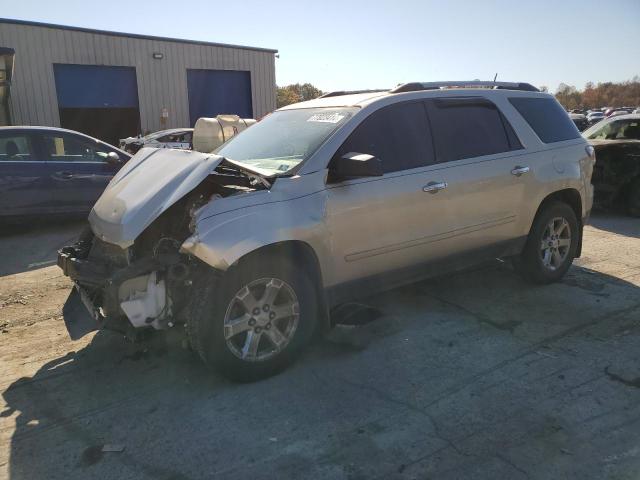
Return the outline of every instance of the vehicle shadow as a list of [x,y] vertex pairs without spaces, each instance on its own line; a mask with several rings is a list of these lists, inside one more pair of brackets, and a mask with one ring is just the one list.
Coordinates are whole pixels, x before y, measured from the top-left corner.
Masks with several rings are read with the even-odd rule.
[[57,250],[63,246],[76,240],[87,219],[69,218],[32,221],[19,224],[4,224],[0,225],[0,270],[0,276],[10,275],[48,266],[55,265]]
[[[207,371],[196,356],[182,347],[180,334],[159,334],[144,342],[133,344],[113,332],[100,331],[96,334],[87,346],[77,351],[72,351],[46,363],[33,376],[17,379],[2,393],[6,406],[0,417],[15,419],[15,430],[11,439],[9,466],[10,479],[63,478],[86,478],[95,474],[100,478],[183,478],[170,467],[157,467],[155,461],[145,463],[135,451],[147,447],[143,444],[134,445],[128,438],[131,429],[144,432],[142,436],[151,443],[164,435],[153,427],[145,429],[147,422],[158,422],[156,429],[171,429],[170,423],[165,425],[163,418],[167,414],[181,417],[186,413],[180,407],[188,396],[193,399],[211,395],[217,386],[226,384],[225,380]],[[112,461],[131,472],[110,476]],[[96,464],[108,464],[101,474],[96,474]],[[102,452],[106,445],[116,452]]]
[[[506,354],[502,344],[519,334],[518,342],[538,344],[580,331],[581,322],[593,326],[593,318],[565,312],[595,311],[594,315],[627,308],[640,298],[640,287],[613,277],[575,266],[562,284],[533,288],[520,281],[506,264],[497,265],[403,287],[368,300],[383,314],[367,326],[392,322],[390,327],[369,330],[369,342],[354,349],[323,340],[317,341],[301,361],[282,374],[254,384],[234,384],[205,369],[195,354],[182,346],[184,337],[178,328],[139,344],[130,344],[111,332],[98,332],[85,348],[65,354],[41,366],[33,376],[17,379],[2,393],[6,406],[0,417],[16,421],[10,442],[9,479],[16,480],[36,478],[211,478],[217,475],[239,478],[272,478],[266,471],[288,478],[320,476],[328,461],[348,465],[367,463],[358,479],[391,472],[390,465],[410,463],[409,450],[379,447],[369,436],[392,434],[381,430],[380,418],[399,414],[413,418],[387,427],[409,443],[422,439],[436,421],[441,425],[433,437],[470,438],[463,424],[452,420],[474,411],[475,421],[490,436],[466,449],[483,449],[481,454],[460,458],[459,453],[466,440],[450,450],[438,439],[420,448],[437,450],[441,462],[466,462],[501,451],[510,443],[508,431],[537,431],[530,425],[520,424],[527,415],[504,414],[515,426],[488,417],[486,428],[482,423],[496,397],[512,408],[532,409],[525,402],[541,402],[556,385],[557,375],[544,376],[520,389],[509,382],[498,392],[470,383],[468,376],[487,361],[511,368],[500,358],[491,358],[490,342],[480,342],[468,331],[477,323],[479,333],[495,341],[496,356]],[[454,373],[471,393],[449,404],[460,411],[437,409],[423,417],[419,409],[428,412],[432,397],[451,390]],[[380,352],[392,336],[400,335],[403,348]],[[589,410],[594,417],[609,407],[592,405]],[[415,392],[418,385],[429,386],[425,398]],[[609,319],[611,334],[621,326]],[[533,458],[533,465],[546,463],[545,458]],[[465,324],[466,334],[453,331]],[[417,433],[415,421],[424,423]],[[513,475],[508,469],[495,474]],[[544,316],[535,310],[544,306]],[[393,361],[393,355],[407,355]]]
[[603,212],[598,210],[591,215],[589,222],[590,225],[598,229],[634,238],[640,238],[640,218],[631,217],[631,216],[620,213]]

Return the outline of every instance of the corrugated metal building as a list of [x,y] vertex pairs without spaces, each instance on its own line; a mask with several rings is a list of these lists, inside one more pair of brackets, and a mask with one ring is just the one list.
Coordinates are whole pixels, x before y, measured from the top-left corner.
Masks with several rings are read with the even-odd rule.
[[259,118],[276,108],[275,79],[275,50],[269,49],[111,32],[6,19],[0,19],[0,46],[15,51],[14,68],[10,91],[11,124],[58,126],[78,130],[108,141],[139,133],[169,128],[192,126],[200,116],[214,116],[218,114],[237,114],[243,117]]

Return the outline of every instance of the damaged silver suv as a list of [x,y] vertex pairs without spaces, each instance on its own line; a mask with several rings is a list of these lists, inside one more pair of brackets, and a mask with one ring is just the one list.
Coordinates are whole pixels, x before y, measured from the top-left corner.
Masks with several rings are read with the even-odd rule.
[[206,363],[233,379],[250,380],[271,375],[291,363],[318,328],[331,328],[331,308],[350,299],[497,258],[511,257],[516,268],[532,282],[547,283],[561,279],[581,250],[582,229],[592,207],[591,177],[595,154],[555,99],[528,84],[498,82],[406,83],[390,91],[334,92],[312,101],[281,108],[211,153],[143,148],[119,171],[90,213],[89,227],[76,244],[61,249],[57,263],[76,285],[65,307],[65,319],[74,337],[83,334],[82,324],[117,330],[164,329],[184,323],[190,343]]

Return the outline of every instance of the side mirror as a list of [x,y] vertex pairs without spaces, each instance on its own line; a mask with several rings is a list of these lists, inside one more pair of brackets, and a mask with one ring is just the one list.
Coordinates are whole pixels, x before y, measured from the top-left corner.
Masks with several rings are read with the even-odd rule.
[[367,154],[354,152],[350,152],[334,160],[331,170],[339,179],[379,176],[383,175],[382,165],[381,161],[377,157]]
[[113,165],[117,165],[121,163],[121,160],[119,156],[116,152],[109,152],[106,157],[107,164],[108,163]]

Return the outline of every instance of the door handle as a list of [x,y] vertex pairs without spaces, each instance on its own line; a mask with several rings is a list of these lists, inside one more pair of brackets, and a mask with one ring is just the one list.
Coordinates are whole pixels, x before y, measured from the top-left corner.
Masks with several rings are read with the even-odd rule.
[[61,172],[57,172],[56,171],[55,176],[62,179],[70,179],[74,176],[73,172],[67,171],[62,171]]
[[434,194],[443,189],[447,188],[448,184],[447,182],[429,182],[428,184],[423,187],[423,191],[429,193]]
[[511,170],[511,174],[516,176],[519,177],[524,174],[528,173],[530,171],[530,167],[526,166],[516,166]]

